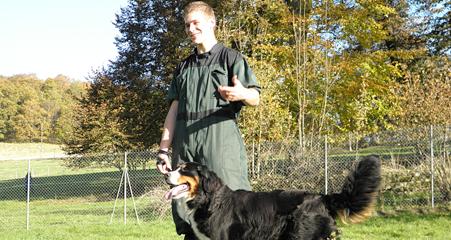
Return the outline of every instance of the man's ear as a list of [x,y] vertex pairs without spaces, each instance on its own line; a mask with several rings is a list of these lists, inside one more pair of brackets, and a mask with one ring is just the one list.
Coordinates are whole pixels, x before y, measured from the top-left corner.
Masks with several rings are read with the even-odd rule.
[[213,30],[215,29],[216,25],[215,19],[212,18],[208,20],[210,26],[211,26]]

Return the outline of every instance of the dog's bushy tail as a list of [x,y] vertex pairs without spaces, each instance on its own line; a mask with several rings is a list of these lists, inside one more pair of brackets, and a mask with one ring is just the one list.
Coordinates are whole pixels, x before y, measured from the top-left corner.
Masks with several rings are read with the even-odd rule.
[[351,172],[345,180],[341,193],[332,194],[326,196],[326,206],[335,218],[338,216],[343,223],[357,223],[366,219],[372,215],[376,201],[380,183],[381,181],[380,164],[381,166],[380,160],[375,156],[369,156],[360,161]]

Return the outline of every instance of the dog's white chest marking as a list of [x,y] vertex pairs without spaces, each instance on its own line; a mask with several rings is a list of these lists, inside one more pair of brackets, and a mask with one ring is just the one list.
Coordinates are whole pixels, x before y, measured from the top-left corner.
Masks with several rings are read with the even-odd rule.
[[194,214],[191,214],[189,215],[190,219],[189,218],[191,227],[192,228],[196,236],[199,240],[210,240],[210,238],[209,238],[199,231],[198,226],[197,228],[197,224],[194,219]]
[[188,223],[189,223],[194,232],[196,236],[199,240],[210,240],[210,238],[209,238],[199,231],[197,224],[194,219],[194,211],[189,209],[187,207],[185,198],[180,198],[182,199],[177,200],[177,211],[180,217],[181,217]]

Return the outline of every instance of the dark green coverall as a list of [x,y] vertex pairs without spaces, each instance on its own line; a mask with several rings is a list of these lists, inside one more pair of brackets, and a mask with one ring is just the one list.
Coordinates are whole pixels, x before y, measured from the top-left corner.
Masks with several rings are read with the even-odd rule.
[[[214,172],[233,190],[240,189],[251,190],[248,178],[246,151],[237,123],[237,119],[240,109],[244,105],[241,101],[237,102],[229,102],[221,98],[217,88],[221,86],[232,86],[232,78],[235,74],[244,87],[260,90],[254,74],[243,57],[238,51],[224,47],[221,43],[217,43],[208,53],[198,54],[197,50],[177,66],[168,94],[168,101],[178,100],[178,110],[172,146],[173,155],[172,160],[172,167],[183,161],[194,161],[205,165]],[[178,234],[184,233],[181,220],[173,206],[173,212]]]

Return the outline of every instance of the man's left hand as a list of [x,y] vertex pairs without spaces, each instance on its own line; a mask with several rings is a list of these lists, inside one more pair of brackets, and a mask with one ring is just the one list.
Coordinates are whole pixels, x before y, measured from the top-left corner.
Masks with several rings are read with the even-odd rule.
[[231,101],[241,101],[245,99],[245,95],[247,90],[241,83],[238,79],[236,75],[235,74],[232,78],[232,82],[233,86],[219,86],[218,90],[221,96],[224,100]]

